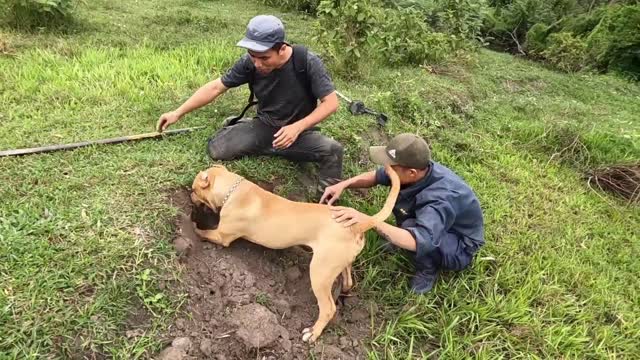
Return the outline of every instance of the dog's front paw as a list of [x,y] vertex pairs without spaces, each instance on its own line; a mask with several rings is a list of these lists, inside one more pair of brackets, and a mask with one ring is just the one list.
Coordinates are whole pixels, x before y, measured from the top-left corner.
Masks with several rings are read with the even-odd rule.
[[230,244],[223,244],[219,233],[215,230],[203,230],[196,228],[194,230],[197,235],[207,240],[222,246],[227,246]]

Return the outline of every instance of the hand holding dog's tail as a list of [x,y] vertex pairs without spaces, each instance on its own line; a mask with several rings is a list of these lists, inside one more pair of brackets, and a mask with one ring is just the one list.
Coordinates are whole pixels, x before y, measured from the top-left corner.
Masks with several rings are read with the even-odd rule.
[[397,174],[390,165],[386,165],[385,170],[387,174],[391,180],[391,188],[387,198],[383,207],[379,212],[372,216],[370,220],[364,223],[358,224],[358,231],[365,232],[370,229],[376,226],[378,223],[383,222],[391,215],[394,206],[398,197],[400,189],[400,180]]

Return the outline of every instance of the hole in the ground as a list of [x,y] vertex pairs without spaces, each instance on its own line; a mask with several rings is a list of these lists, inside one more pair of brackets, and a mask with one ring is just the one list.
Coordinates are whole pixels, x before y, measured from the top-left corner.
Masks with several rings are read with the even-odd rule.
[[[175,239],[186,239],[189,243],[189,251],[182,253],[179,259],[185,269],[181,281],[166,289],[175,295],[186,294],[187,300],[176,316],[174,323],[163,336],[168,342],[177,338],[188,337],[192,344],[190,355],[198,357],[221,354],[228,358],[248,358],[256,354],[250,342],[258,338],[261,343],[259,352],[270,351],[279,359],[307,359],[310,352],[323,351],[316,347],[310,347],[301,341],[301,330],[313,324],[318,313],[317,302],[311,288],[308,269],[312,254],[308,246],[297,246],[281,250],[269,249],[242,239],[236,240],[227,248],[203,241],[195,234],[191,220],[192,206],[189,189],[177,189],[169,196],[170,202],[181,210],[175,222],[176,232]],[[328,325],[320,340],[326,357],[327,348],[340,358],[349,358],[363,357],[364,349],[360,346],[368,335],[371,318],[366,308],[371,308],[356,296],[343,299],[344,305],[340,306],[334,320]],[[243,338],[243,327],[245,332],[252,332],[252,340]],[[244,317],[249,317],[251,322],[243,322]],[[267,185],[261,183],[261,187],[268,189]],[[295,227],[295,218],[290,225]],[[247,324],[251,324],[251,329],[246,329]]]

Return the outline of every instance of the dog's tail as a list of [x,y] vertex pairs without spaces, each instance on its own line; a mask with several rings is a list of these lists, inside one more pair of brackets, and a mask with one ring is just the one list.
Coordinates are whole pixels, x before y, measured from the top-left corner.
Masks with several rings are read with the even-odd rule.
[[397,174],[390,165],[386,165],[385,170],[387,174],[391,180],[391,188],[387,198],[383,207],[380,211],[371,217],[371,220],[364,223],[359,224],[358,231],[361,232],[365,232],[370,229],[377,225],[378,223],[383,222],[391,215],[394,206],[398,197],[400,189],[400,180]]

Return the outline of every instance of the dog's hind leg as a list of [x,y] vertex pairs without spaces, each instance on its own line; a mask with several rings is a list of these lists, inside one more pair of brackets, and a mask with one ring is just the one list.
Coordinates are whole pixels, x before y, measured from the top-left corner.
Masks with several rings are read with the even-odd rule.
[[342,285],[341,294],[345,294],[349,293],[353,286],[353,281],[351,272],[352,268],[352,264],[349,264],[342,272]]
[[332,261],[325,261],[319,254],[315,254],[310,265],[310,273],[312,289],[318,302],[319,313],[316,323],[310,328],[306,328],[302,331],[303,335],[302,340],[306,342],[314,342],[322,333],[327,324],[335,316],[336,308],[332,295],[332,285],[339,274],[342,267],[334,265],[326,265]]

